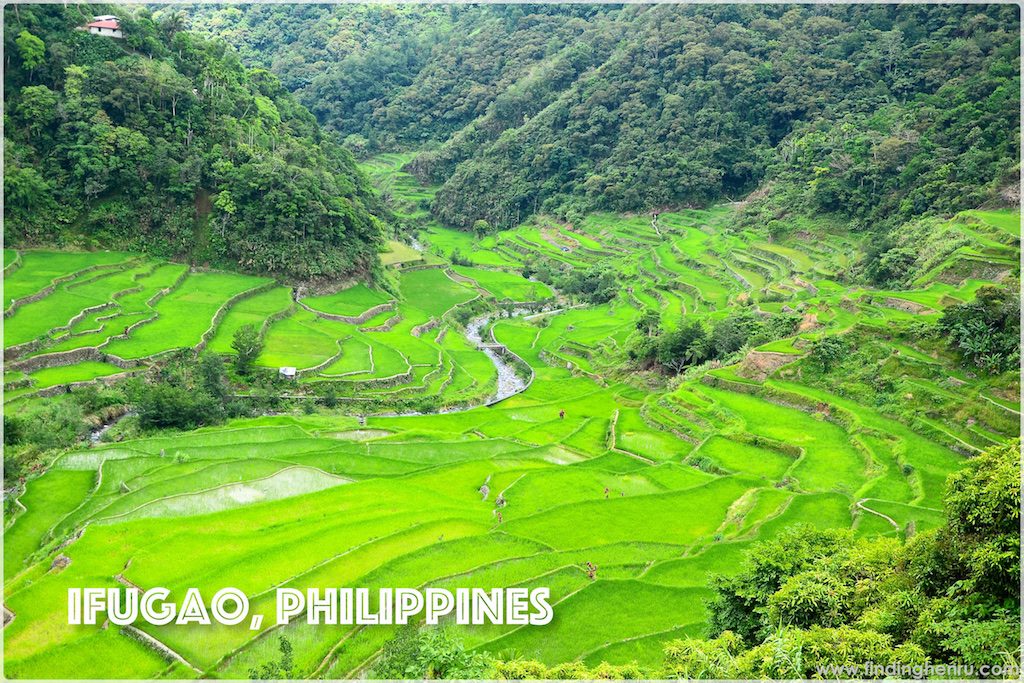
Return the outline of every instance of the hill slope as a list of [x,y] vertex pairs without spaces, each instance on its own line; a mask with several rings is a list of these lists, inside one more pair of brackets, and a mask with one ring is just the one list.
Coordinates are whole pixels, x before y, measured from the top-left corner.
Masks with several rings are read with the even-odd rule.
[[7,9],[4,41],[9,60],[5,82],[6,113],[5,236],[9,244],[72,243],[139,250],[259,272],[307,278],[339,275],[373,268],[381,241],[381,223],[373,214],[377,204],[350,153],[321,132],[313,116],[267,71],[246,69],[225,44],[180,31],[173,16],[158,24],[144,11],[123,19],[125,40],[96,36],[74,29],[92,19],[92,12],[124,12],[124,8],[38,6]]
[[384,8],[340,6],[308,9],[301,25],[274,6],[200,10],[192,21],[203,30],[230,37],[245,58],[269,67],[328,125],[344,133],[354,149],[426,148],[410,168],[423,180],[442,185],[432,210],[444,222],[466,228],[479,219],[508,228],[540,210],[576,220],[591,210],[633,211],[738,198],[770,179],[779,203],[808,211],[839,212],[868,226],[884,220],[977,207],[1014,182],[1019,148],[1018,9],[992,6],[716,6]]

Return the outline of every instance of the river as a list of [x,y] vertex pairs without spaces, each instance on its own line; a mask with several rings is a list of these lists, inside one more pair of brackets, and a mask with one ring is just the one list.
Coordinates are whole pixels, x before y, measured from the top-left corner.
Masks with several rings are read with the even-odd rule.
[[[526,389],[527,383],[516,371],[514,367],[495,351],[489,348],[481,348],[495,366],[497,370],[497,387],[495,392],[486,403],[496,402],[522,392]],[[484,343],[481,333],[491,320],[491,315],[482,315],[470,320],[466,327],[466,336],[470,341],[479,346]],[[516,309],[511,312],[513,316],[522,315],[529,312],[523,309]]]

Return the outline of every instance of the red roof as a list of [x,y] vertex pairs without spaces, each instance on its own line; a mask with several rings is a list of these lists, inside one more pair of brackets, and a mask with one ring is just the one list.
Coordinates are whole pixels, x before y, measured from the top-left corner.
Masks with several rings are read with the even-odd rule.
[[121,28],[119,22],[115,20],[105,20],[101,21],[95,21],[87,24],[86,26],[89,28],[96,28],[117,29]]

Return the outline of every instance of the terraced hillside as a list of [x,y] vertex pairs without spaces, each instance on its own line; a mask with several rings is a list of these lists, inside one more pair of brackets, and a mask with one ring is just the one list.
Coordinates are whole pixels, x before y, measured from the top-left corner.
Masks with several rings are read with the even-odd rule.
[[[265,345],[257,363],[264,368],[296,367],[302,382],[329,382],[341,397],[366,402],[404,398],[434,405],[479,402],[495,390],[495,369],[486,356],[458,334],[448,335],[455,310],[490,294],[448,268],[438,260],[397,242],[384,257],[402,271],[397,296],[359,284],[337,292],[295,298],[293,290],[267,279],[221,272],[190,272],[186,266],[123,254],[32,251],[8,253],[7,287],[10,294],[5,339],[5,402],[50,396],[105,375],[111,379],[139,373],[178,350],[230,352],[234,332],[247,323],[258,328]],[[493,289],[504,296],[509,285]],[[527,287],[529,293],[548,289]]]
[[[775,238],[734,228],[735,206],[643,216],[591,215],[575,226],[543,219],[480,239],[427,222],[390,271],[394,293],[359,285],[335,292],[296,292],[270,281],[110,253],[6,252],[5,406],[15,412],[79,384],[144,371],[176,348],[231,353],[232,332],[247,323],[259,325],[264,344],[259,366],[299,368],[298,383],[280,385],[292,410],[184,433],[99,442],[65,453],[25,487],[5,537],[6,674],[15,677],[247,677],[250,668],[277,656],[277,634],[287,635],[295,649],[295,674],[333,678],[363,674],[395,631],[389,627],[272,626],[274,587],[549,586],[555,606],[555,622],[544,628],[493,626],[459,628],[468,646],[485,652],[514,651],[550,664],[579,659],[589,664],[637,662],[656,672],[666,640],[704,632],[708,574],[733,572],[744,549],[795,522],[854,530],[858,536],[908,536],[939,523],[944,482],[972,453],[1018,435],[1020,408],[1013,373],[991,376],[963,367],[942,339],[922,334],[950,306],[971,300],[984,284],[1013,283],[1019,257],[1018,212],[968,212],[949,218],[965,240],[907,290],[879,291],[841,281],[862,247],[857,236],[837,230]],[[239,586],[264,618],[260,632],[238,627],[67,627],[65,589],[80,585],[197,587],[210,595],[222,586]],[[645,317],[670,332],[695,321],[710,326],[738,310],[795,316],[792,333],[687,370],[671,382],[651,371],[624,370],[628,345]],[[589,303],[520,273],[559,263],[581,271],[603,264],[619,275],[620,291],[606,303]],[[839,335],[873,376],[840,384],[816,367],[810,352],[817,340]],[[413,209],[431,192],[378,173]],[[505,400],[490,402],[510,372],[521,376]],[[337,407],[299,409],[329,392]],[[375,161],[384,170],[401,161]]]

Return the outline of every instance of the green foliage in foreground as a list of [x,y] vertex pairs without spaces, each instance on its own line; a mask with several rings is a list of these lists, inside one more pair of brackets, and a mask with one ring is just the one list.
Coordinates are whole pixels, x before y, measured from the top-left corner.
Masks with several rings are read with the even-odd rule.
[[920,534],[904,545],[892,539],[856,540],[848,530],[819,530],[801,525],[789,528],[771,540],[760,542],[748,553],[744,568],[738,574],[713,579],[716,595],[709,604],[712,640],[676,640],[665,648],[667,673],[677,678],[811,678],[821,675],[820,666],[945,663],[979,666],[1019,661],[1019,603],[1020,443],[1016,441],[987,451],[949,478],[945,499],[946,523],[938,529]]
[[286,636],[280,636],[278,640],[278,645],[281,656],[279,660],[265,663],[259,667],[255,667],[249,671],[250,678],[254,680],[279,680],[291,678],[293,673],[293,648],[291,643]]
[[548,667],[537,660],[525,660],[515,652],[504,652],[494,656],[487,653],[467,651],[462,641],[448,627],[422,627],[407,626],[384,645],[381,655],[373,667],[371,678],[388,679],[468,679],[491,678],[506,680],[590,680],[594,679],[617,680],[635,680],[644,678],[644,672],[636,663],[616,666],[604,662],[591,668],[579,660]]
[[[5,10],[5,48],[11,57],[5,69],[5,237],[8,244],[71,243],[108,248],[118,246],[170,257],[186,255],[202,262],[214,262],[245,270],[314,278],[374,269],[382,239],[376,201],[350,153],[322,134],[313,116],[267,71],[246,69],[224,43],[177,31],[166,11],[160,20],[143,8],[126,17],[126,7],[37,6]],[[98,12],[116,11],[123,17],[124,41],[74,30]],[[39,57],[43,43],[47,57]]]
[[426,628],[419,630],[410,626],[403,629],[384,646],[382,655],[373,669],[373,677],[385,679],[468,679],[487,678],[492,671],[493,664],[490,658],[480,653],[469,653],[463,644],[450,630],[443,628]]
[[579,660],[549,667],[534,660],[522,660],[516,659],[511,661],[500,661],[495,664],[495,678],[509,680],[529,680],[533,679],[564,680],[637,680],[645,678],[645,672],[636,664],[614,665],[603,662],[591,668]]

